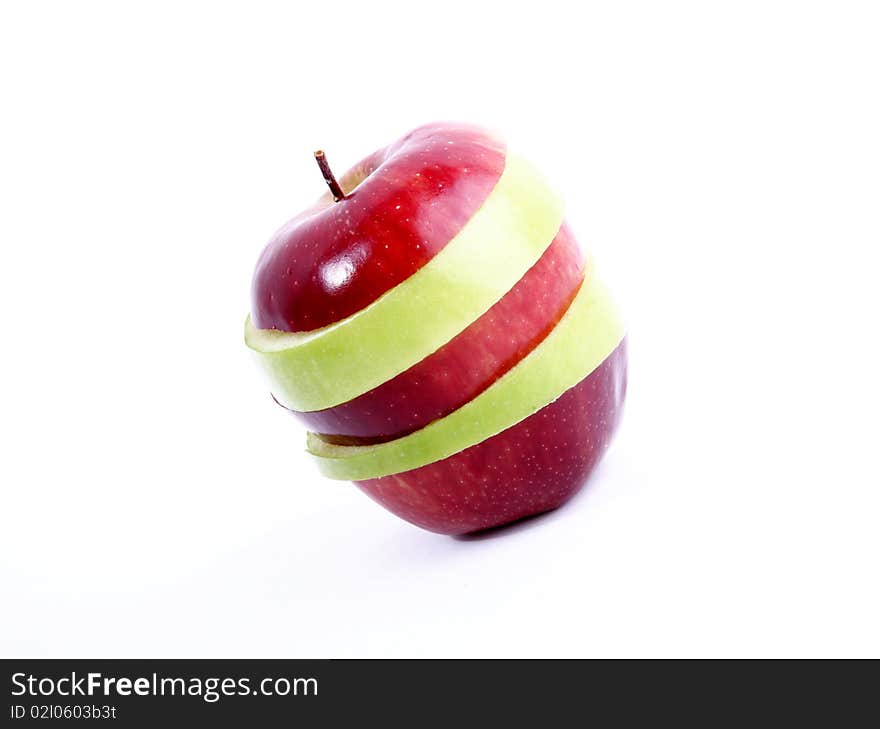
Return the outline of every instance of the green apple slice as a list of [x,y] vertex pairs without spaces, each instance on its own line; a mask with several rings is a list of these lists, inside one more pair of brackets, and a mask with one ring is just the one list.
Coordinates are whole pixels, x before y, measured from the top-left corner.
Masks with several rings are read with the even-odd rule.
[[457,235],[421,269],[356,314],[321,329],[302,333],[257,329],[248,317],[245,328],[245,340],[269,375],[274,396],[283,406],[300,411],[320,410],[346,402],[389,380],[430,355],[469,326],[505,295],[539,259],[557,234],[563,219],[562,203],[528,162],[508,154],[503,173],[485,202]]
[[595,370],[617,347],[624,335],[622,320],[605,286],[592,275],[583,285],[566,313],[542,343],[482,393],[459,409],[413,433],[392,441],[369,446],[345,446],[330,444],[313,432],[308,434],[307,451],[314,456],[323,475],[340,480],[363,480],[395,474],[421,467],[455,454],[511,427],[552,402]]

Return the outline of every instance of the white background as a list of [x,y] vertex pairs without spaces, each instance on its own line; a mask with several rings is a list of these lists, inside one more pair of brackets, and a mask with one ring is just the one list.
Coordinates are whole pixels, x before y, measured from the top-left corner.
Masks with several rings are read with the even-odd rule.
[[[0,579],[0,653],[5,656],[880,656],[878,346],[880,247],[880,28],[876,4],[847,2],[615,3],[336,2],[317,3],[4,3],[0,16],[0,296],[2,307]],[[545,170],[568,200],[569,218],[612,282],[630,323],[631,383],[624,428],[584,492],[558,512],[479,539],[451,539],[419,530],[381,510],[352,486],[323,480],[303,456],[303,430],[272,403],[241,339],[252,268],[269,234],[324,190],[310,153],[321,145],[338,171],[419,124],[437,119],[463,120],[495,126]]]

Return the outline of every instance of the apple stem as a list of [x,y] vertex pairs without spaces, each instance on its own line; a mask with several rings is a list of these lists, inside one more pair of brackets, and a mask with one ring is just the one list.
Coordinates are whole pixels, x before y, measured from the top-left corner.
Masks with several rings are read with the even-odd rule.
[[338,202],[346,197],[343,191],[329,166],[323,150],[316,150],[314,155],[324,179],[328,186],[335,202]]

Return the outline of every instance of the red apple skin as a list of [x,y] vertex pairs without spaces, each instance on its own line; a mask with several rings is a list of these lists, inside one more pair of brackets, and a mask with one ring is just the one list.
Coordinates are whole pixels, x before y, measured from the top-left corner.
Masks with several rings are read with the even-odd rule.
[[420,269],[458,233],[491,193],[504,170],[506,151],[504,144],[483,129],[467,125],[438,123],[417,128],[395,143],[370,155],[339,179],[346,197],[335,204],[329,194],[279,229],[260,256],[252,283],[252,320],[258,328],[296,332],[318,329],[356,313]]
[[408,434],[457,409],[475,397],[516,364],[546,337],[565,312],[583,281],[584,257],[568,225],[563,225],[552,243],[539,260],[508,293],[481,317],[444,346],[403,373],[355,399],[329,409],[297,414],[310,430],[324,434],[329,441],[344,444],[380,442]]
[[580,490],[608,446],[619,422],[625,397],[627,374],[626,343],[624,339],[596,370],[553,402],[514,426],[453,456],[417,469],[385,477],[355,482],[370,497],[398,516],[429,531],[452,535],[465,534],[508,523],[557,508]]

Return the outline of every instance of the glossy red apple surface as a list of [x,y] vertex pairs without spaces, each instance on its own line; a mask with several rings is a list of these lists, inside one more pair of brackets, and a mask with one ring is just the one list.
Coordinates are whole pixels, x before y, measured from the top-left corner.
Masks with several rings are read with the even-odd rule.
[[379,478],[355,482],[369,496],[396,515],[427,530],[450,535],[464,534],[508,523],[557,508],[580,489],[607,448],[618,425],[626,393],[627,377],[626,341],[624,339],[604,362],[581,382],[550,404],[514,426],[480,443],[443,460],[409,471]]
[[328,195],[282,227],[266,247],[257,264],[253,280],[251,317],[258,328],[296,332],[318,329],[356,313],[417,271],[453,238],[488,197],[504,169],[506,146],[487,132],[471,126],[434,124],[420,127],[393,144],[370,155],[338,180],[347,197],[337,203]]
[[329,409],[297,414],[311,430],[326,435],[329,442],[368,443],[399,437],[415,430],[451,412],[472,399],[518,362],[536,346],[561,318],[583,279],[583,256],[568,226],[563,225],[553,242],[540,259],[504,297],[479,319],[443,347],[403,373],[357,398]]

